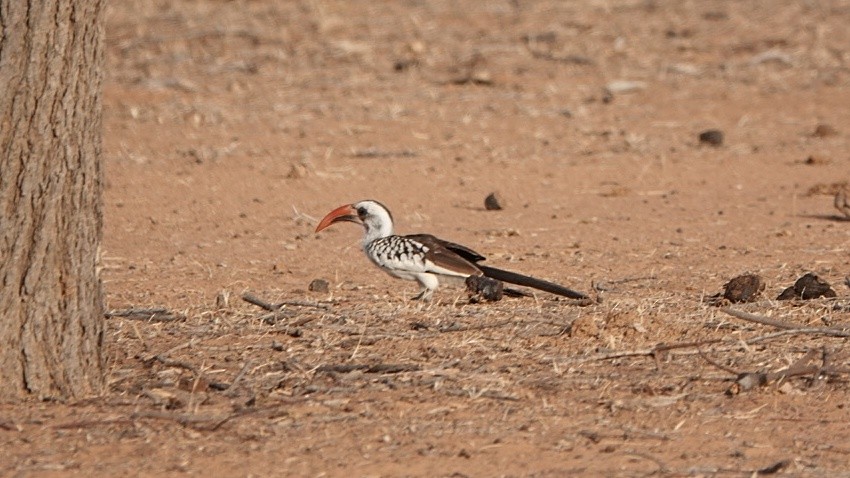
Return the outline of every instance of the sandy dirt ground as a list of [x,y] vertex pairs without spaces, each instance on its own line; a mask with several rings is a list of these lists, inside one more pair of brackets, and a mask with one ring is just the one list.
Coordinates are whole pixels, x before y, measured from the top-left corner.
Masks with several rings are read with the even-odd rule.
[[[850,178],[850,9],[848,1],[434,1],[364,2],[238,0],[108,1],[104,153],[106,186],[103,276],[107,305],[108,394],[88,401],[0,406],[0,474],[7,476],[763,476],[850,476],[850,360],[844,328],[850,326],[850,223],[833,205],[833,196]],[[594,296],[590,305],[544,294],[471,304],[462,288],[440,289],[430,304],[410,301],[418,286],[391,278],[370,265],[360,250],[361,231],[348,223],[314,234],[318,218],[340,205],[369,197],[392,208],[399,233],[427,232],[470,246],[488,257],[488,264],[556,281]],[[705,299],[747,271],[763,278],[765,290],[750,303],[715,305]],[[837,297],[779,301],[775,297],[809,271],[830,283]],[[723,306],[783,322],[766,326],[730,315]],[[272,314],[241,299],[246,292],[283,308]],[[495,190],[505,209],[486,211],[483,198]],[[699,141],[701,131],[721,130],[722,145]],[[310,290],[313,279],[327,280],[328,291]]]

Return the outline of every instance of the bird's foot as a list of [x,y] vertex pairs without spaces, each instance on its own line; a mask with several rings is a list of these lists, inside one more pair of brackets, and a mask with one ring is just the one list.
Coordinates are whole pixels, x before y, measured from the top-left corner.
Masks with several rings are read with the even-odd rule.
[[417,300],[425,302],[430,302],[433,292],[433,290],[429,289],[425,288],[427,289],[423,289],[420,293],[415,296],[410,299],[412,300]]

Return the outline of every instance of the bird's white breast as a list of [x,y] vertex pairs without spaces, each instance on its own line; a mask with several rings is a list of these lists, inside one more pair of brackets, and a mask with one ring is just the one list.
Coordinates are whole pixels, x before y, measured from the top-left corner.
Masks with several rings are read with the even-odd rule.
[[365,251],[367,255],[374,263],[397,277],[408,278],[406,273],[416,273],[426,271],[427,267],[425,255],[429,248],[420,243],[397,236],[390,236],[374,240],[366,245]]

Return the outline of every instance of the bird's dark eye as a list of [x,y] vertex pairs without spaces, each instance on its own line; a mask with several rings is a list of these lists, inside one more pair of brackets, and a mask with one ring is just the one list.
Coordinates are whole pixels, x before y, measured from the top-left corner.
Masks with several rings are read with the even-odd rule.
[[367,211],[365,207],[359,207],[358,206],[357,211],[358,216],[362,218],[363,217],[367,214]]

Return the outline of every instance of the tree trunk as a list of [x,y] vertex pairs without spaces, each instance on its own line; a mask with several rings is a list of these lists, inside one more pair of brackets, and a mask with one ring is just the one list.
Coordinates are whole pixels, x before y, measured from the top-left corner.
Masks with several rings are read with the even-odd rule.
[[30,395],[45,399],[75,399],[103,392],[104,377],[102,351],[104,328],[102,292],[98,266],[99,246],[102,234],[101,97],[103,55],[102,0],[0,0],[0,242],[0,401],[16,400]]

